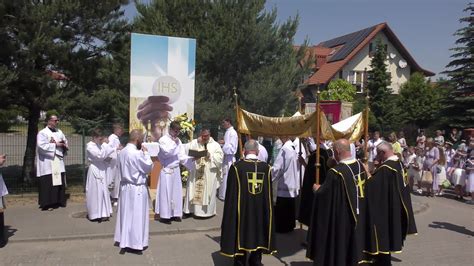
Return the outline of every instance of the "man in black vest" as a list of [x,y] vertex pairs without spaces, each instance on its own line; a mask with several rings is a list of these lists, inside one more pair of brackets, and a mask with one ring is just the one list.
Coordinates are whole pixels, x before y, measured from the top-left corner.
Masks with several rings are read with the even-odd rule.
[[223,216],[221,228],[221,253],[222,255],[234,258],[234,265],[261,265],[262,253],[271,254],[275,252],[275,242],[273,216],[271,170],[270,166],[266,163],[258,160],[258,143],[254,140],[250,140],[245,143],[245,159],[239,161],[233,164],[230,168],[228,174]]
[[410,195],[409,182],[407,173],[397,155],[395,155],[391,144],[383,140],[377,147],[377,160],[382,163],[375,171],[373,175],[367,182],[367,190],[368,230],[366,253],[374,255],[375,265],[391,265],[391,252],[401,252],[406,235],[417,233]]
[[361,162],[351,158],[350,142],[345,139],[340,139],[335,142],[333,146],[334,156],[339,163],[328,171],[325,182],[320,186],[315,187],[317,190],[315,194],[313,212],[308,234],[308,242],[307,257],[313,260],[315,265],[323,265],[327,266],[338,265],[356,265],[362,261],[363,253],[365,230],[365,217],[366,213],[365,202],[366,192],[364,186],[367,176],[366,171]]

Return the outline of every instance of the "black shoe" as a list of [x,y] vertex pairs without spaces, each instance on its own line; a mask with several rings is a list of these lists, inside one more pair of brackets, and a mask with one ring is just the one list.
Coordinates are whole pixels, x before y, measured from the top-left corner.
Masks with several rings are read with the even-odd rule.
[[182,221],[181,217],[172,217],[171,219],[173,220],[171,221],[180,222]]
[[192,217],[194,215],[191,213],[187,213],[189,214],[185,213],[184,212],[182,219],[187,219]]
[[160,222],[166,224],[171,224],[171,220],[169,219],[160,218],[159,221]]

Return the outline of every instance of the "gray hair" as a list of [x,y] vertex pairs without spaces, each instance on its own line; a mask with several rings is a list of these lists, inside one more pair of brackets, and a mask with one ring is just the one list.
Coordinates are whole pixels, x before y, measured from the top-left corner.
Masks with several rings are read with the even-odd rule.
[[259,150],[259,146],[257,141],[252,139],[247,141],[246,142],[244,146],[244,149],[247,151],[257,151]]
[[393,151],[393,147],[392,144],[384,140],[379,144],[378,144],[376,148],[377,150],[377,154],[380,151],[386,152],[387,151]]

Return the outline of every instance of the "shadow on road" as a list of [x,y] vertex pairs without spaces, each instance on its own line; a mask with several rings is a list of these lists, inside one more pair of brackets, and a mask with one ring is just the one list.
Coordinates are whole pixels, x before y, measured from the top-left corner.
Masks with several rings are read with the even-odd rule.
[[[305,248],[302,245],[306,238],[306,230],[300,229],[295,229],[293,232],[285,234],[276,234],[276,243],[277,253],[272,255],[277,259],[284,265],[299,266],[308,266],[313,264],[309,261],[301,261],[287,262],[283,259],[286,257],[291,257]],[[215,265],[233,265],[233,259],[222,255],[217,251],[212,254],[212,258]],[[211,239],[217,243],[220,243],[220,236],[216,237],[211,236],[206,234],[207,237]]]
[[470,236],[474,236],[474,231],[472,231],[463,226],[461,226],[446,222],[443,222],[433,221],[432,224],[429,224],[428,227],[439,229],[444,229],[456,232]]
[[8,239],[12,236],[14,235],[17,230],[18,229],[11,228],[11,226],[5,226],[4,229],[5,234],[4,236],[4,240],[0,239],[0,248],[3,248],[8,243]]

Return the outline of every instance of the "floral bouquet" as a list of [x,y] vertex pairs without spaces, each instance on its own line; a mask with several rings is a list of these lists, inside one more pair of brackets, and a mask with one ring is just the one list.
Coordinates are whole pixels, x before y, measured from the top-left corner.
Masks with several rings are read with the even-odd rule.
[[187,113],[185,113],[175,117],[173,120],[179,122],[181,127],[181,130],[178,136],[180,139],[182,143],[186,143],[190,141],[192,139],[194,130],[195,130],[195,120],[191,119],[188,118]]
[[[179,122],[181,127],[181,128],[180,132],[178,136],[180,139],[182,143],[188,143],[193,137],[193,133],[195,129],[195,120],[191,119],[188,118],[187,113],[185,113],[175,117],[173,120]],[[187,179],[189,175],[189,171],[188,170],[185,166],[181,165],[180,164],[181,179],[183,187],[185,187],[187,182]]]

